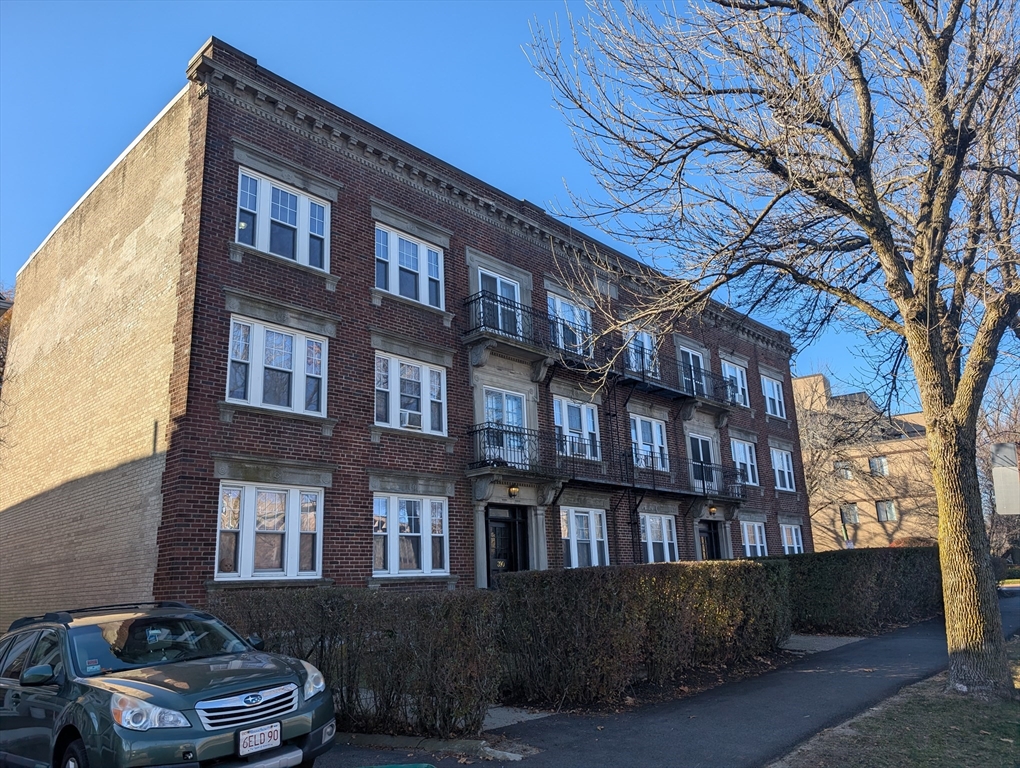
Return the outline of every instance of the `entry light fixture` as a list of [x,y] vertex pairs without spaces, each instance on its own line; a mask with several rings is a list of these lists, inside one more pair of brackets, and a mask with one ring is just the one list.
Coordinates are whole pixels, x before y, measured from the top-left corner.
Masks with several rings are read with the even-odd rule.
[[708,510],[710,514],[715,514],[717,510],[717,508],[715,504],[714,503],[710,503]]
[[520,491],[519,487],[516,485],[512,485],[508,487],[508,496],[512,499],[516,499]]

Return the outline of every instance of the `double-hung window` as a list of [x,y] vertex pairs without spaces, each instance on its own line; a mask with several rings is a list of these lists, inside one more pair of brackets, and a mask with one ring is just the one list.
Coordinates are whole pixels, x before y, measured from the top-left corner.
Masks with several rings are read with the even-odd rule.
[[329,203],[243,168],[240,172],[237,220],[237,242],[314,268],[329,271]]
[[375,424],[397,428],[439,434],[446,434],[446,392],[445,369],[378,353],[375,359]]
[[801,527],[798,525],[783,524],[780,526],[782,539],[784,555],[799,554],[804,552]]
[[722,374],[727,386],[726,400],[748,408],[749,404],[749,396],[747,384],[746,369],[731,362],[722,360]]
[[550,293],[547,297],[547,308],[551,341],[553,345],[565,351],[584,356],[591,356],[591,318],[589,309],[555,294]]
[[678,560],[674,517],[667,515],[640,514],[641,563],[673,562]]
[[898,518],[895,502],[891,500],[881,500],[876,502],[876,509],[878,521],[883,522],[895,522]]
[[223,482],[220,489],[216,574],[216,579],[293,578],[315,577],[321,574],[322,488],[297,488],[263,484],[245,484]]
[[233,317],[231,323],[227,385],[227,401],[242,402],[252,405],[313,415],[325,415],[327,339],[288,328],[268,325],[251,319]]
[[376,224],[375,236],[376,288],[443,310],[444,285],[443,250],[437,246]]
[[780,490],[791,491],[795,491],[792,457],[792,452],[775,448],[771,448],[771,456],[775,478],[775,487]]
[[554,397],[554,420],[556,435],[557,453],[597,461],[600,457],[600,451],[597,407],[593,404],[580,403],[558,397]]
[[637,416],[631,416],[630,420],[633,460],[636,467],[661,471],[669,471],[669,462],[666,438],[665,423],[661,421]]
[[781,418],[786,418],[785,404],[783,396],[783,386],[781,381],[763,375],[761,376],[762,390],[765,398],[766,412],[767,414]]
[[659,377],[659,362],[656,335],[650,332],[630,327],[624,331],[626,351],[626,366],[631,371],[654,377]]
[[733,439],[731,443],[731,450],[735,466],[738,471],[740,482],[746,485],[758,486],[759,482],[756,461],[756,451],[754,443]]
[[745,557],[763,557],[768,555],[765,534],[765,528],[764,524],[755,522],[742,522],[741,526]]
[[603,510],[565,508],[561,510],[561,535],[563,546],[564,568],[608,565],[609,561],[606,532],[605,514]]
[[845,503],[840,505],[840,510],[841,522],[844,524],[859,524],[859,514],[858,505],[855,503]]
[[869,463],[870,473],[874,476],[889,476],[888,462],[886,456],[877,456],[869,458]]
[[376,494],[374,498],[373,523],[373,574],[378,575],[423,575],[448,573],[448,538],[447,499],[440,497],[424,497]]

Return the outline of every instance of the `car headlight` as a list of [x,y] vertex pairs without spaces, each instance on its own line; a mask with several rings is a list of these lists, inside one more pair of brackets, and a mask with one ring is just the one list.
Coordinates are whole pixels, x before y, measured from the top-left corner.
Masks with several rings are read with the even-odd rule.
[[184,715],[177,711],[163,708],[124,694],[114,694],[111,699],[110,706],[112,716],[116,723],[131,730],[144,731],[154,728],[183,728],[190,727],[190,723]]
[[315,667],[304,660],[300,660],[306,671],[307,675],[303,690],[304,701],[325,690],[325,681],[321,672]]

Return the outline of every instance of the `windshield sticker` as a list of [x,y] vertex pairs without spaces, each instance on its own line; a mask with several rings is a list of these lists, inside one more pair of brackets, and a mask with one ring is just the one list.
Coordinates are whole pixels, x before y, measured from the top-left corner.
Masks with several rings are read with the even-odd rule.
[[93,674],[101,671],[101,666],[98,660],[93,659],[89,659],[86,663],[86,674]]
[[160,641],[161,633],[160,629],[156,628],[146,628],[146,636],[148,644],[154,644]]

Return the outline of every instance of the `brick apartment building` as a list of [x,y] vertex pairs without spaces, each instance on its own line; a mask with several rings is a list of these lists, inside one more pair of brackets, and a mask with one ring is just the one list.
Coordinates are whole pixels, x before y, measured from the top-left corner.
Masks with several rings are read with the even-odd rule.
[[[791,385],[789,336],[717,305],[682,327],[636,329],[610,344],[592,341],[598,320],[557,271],[552,250],[569,254],[596,247],[620,266],[603,284],[609,294],[648,268],[580,235],[528,202],[510,197],[258,66],[255,59],[212,38],[188,65],[188,84],[57,226],[19,273],[5,398],[9,403],[0,491],[0,578],[3,616],[76,604],[170,597],[203,603],[211,590],[253,585],[323,584],[421,588],[488,587],[498,571],[752,556],[812,550]],[[607,379],[592,373],[610,364]]]

